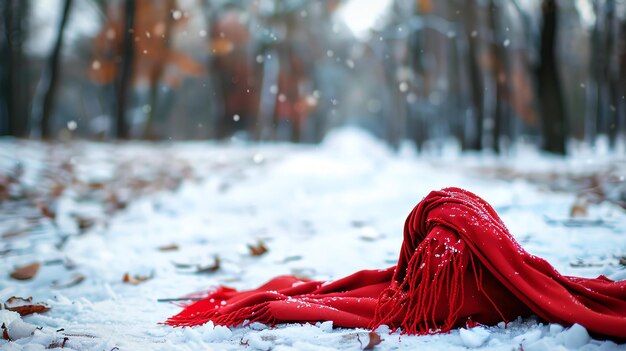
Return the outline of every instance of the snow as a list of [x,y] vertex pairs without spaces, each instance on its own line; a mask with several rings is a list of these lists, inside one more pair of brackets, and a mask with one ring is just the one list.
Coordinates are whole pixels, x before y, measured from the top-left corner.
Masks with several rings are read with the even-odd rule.
[[485,328],[480,326],[469,329],[463,328],[459,329],[459,334],[462,341],[465,346],[469,348],[475,348],[479,347],[485,343],[490,336],[490,332]]
[[16,340],[20,339],[25,338],[33,334],[33,333],[38,327],[32,324],[26,323],[20,318],[17,318],[6,326],[8,336],[12,340]]
[[14,321],[20,318],[20,315],[17,313],[12,311],[4,310],[0,309],[0,326],[4,324],[4,325],[8,325],[12,323]]
[[573,349],[580,348],[588,343],[590,339],[590,337],[588,333],[584,327],[578,324],[574,324],[569,328],[565,331],[556,336],[555,340],[562,342],[562,344],[568,348]]
[[[279,274],[292,274],[317,279],[336,279],[360,269],[385,268],[395,263],[402,238],[403,221],[409,212],[429,191],[452,185],[469,189],[492,203],[523,248],[546,259],[564,274],[591,277],[602,274],[623,280],[626,275],[617,258],[626,254],[626,213],[614,204],[589,204],[589,219],[603,219],[608,225],[570,227],[546,219],[566,219],[576,196],[571,193],[556,193],[522,179],[500,180],[481,170],[485,167],[507,167],[520,170],[565,172],[584,168],[585,172],[615,164],[617,156],[576,155],[566,159],[558,159],[522,148],[508,158],[480,154],[462,155],[450,148],[441,155],[431,154],[419,156],[404,144],[397,153],[361,130],[347,129],[334,132],[321,145],[263,144],[188,142],[165,144],[139,143],[108,144],[85,142],[53,145],[5,139],[0,141],[0,172],[21,160],[26,182],[37,187],[40,173],[51,159],[71,159],[77,179],[106,182],[119,180],[121,170],[150,180],[157,170],[179,171],[174,165],[189,164],[194,174],[174,189],[128,194],[129,206],[111,215],[99,201],[82,198],[79,189],[65,190],[57,205],[57,224],[43,223],[29,234],[0,240],[0,251],[12,249],[0,257],[0,301],[15,295],[46,303],[52,309],[44,314],[19,317],[7,311],[0,311],[0,320],[14,324],[21,337],[11,342],[0,340],[0,350],[37,350],[66,341],[63,349],[76,350],[195,350],[199,349],[302,350],[360,349],[368,339],[368,329],[333,328],[331,321],[310,325],[288,324],[270,328],[257,323],[245,328],[230,329],[209,323],[195,328],[173,328],[158,324],[180,310],[175,304],[156,302],[161,298],[175,298],[223,284],[240,289],[253,288]],[[567,329],[532,317],[498,325],[454,330],[450,334],[423,336],[402,336],[382,326],[378,331],[384,341],[374,349],[491,350],[544,350],[549,349],[626,350],[626,345],[594,339],[579,324]],[[7,275],[16,266],[35,261],[46,262],[71,260],[73,270],[62,264],[44,264],[33,280],[15,281]],[[216,254],[221,258],[221,269],[214,273],[193,274],[194,267],[211,265]],[[264,241],[269,253],[258,257],[250,256],[246,245]],[[81,233],[74,218],[78,214],[95,218],[96,224]],[[2,217],[0,232],[27,223],[26,219]],[[155,277],[137,285],[122,283],[123,274]],[[79,284],[65,288],[54,285],[71,281],[78,273],[86,278]],[[176,243],[178,250],[160,252],[159,247]],[[58,249],[59,232],[68,236],[66,244]],[[193,265],[191,269],[179,268],[172,263]],[[582,260],[590,265],[571,265]]]

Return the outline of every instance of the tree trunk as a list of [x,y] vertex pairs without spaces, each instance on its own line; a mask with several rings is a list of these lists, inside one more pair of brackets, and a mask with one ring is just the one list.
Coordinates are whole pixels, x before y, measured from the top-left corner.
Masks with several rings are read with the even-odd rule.
[[10,121],[11,117],[9,113],[8,102],[11,100],[9,96],[11,91],[10,82],[10,75],[11,69],[9,68],[10,62],[10,49],[8,41],[10,32],[9,27],[11,13],[9,5],[11,1],[6,1],[0,9],[1,13],[0,14],[1,23],[0,28],[0,135],[11,135]]
[[126,120],[127,100],[127,96],[133,73],[134,47],[134,37],[135,39],[134,28],[135,13],[136,5],[135,0],[125,0],[125,17],[124,36],[121,68],[119,71],[117,79],[117,103],[115,107],[116,115],[116,135],[118,139],[127,139],[130,137],[127,119]]
[[44,92],[44,97],[43,97],[40,121],[41,135],[42,139],[50,139],[52,135],[51,116],[53,111],[61,69],[59,64],[63,42],[65,27],[67,23],[72,3],[72,0],[64,0],[63,10],[57,33],[56,41],[43,74],[42,81]]
[[464,149],[475,150],[479,150],[483,147],[482,143],[484,114],[483,102],[484,96],[484,87],[482,79],[482,75],[478,61],[479,53],[479,38],[478,34],[479,28],[477,18],[477,5],[476,0],[465,0],[464,18],[466,21],[466,26],[465,31],[468,44],[468,59],[471,101],[472,107],[472,121],[475,125],[472,127],[473,135],[468,135],[464,143]]
[[617,129],[618,137],[626,138],[626,18],[621,20],[620,31],[617,36],[618,40],[618,60],[617,58],[619,73],[617,97],[619,101],[617,103]]
[[605,16],[604,26],[605,60],[602,64],[607,87],[606,88],[606,96],[607,102],[604,106],[604,113],[606,117],[607,133],[609,138],[610,146],[614,148],[616,140],[618,127],[618,122],[619,86],[618,49],[616,43],[617,37],[616,33],[617,29],[615,11],[616,7],[615,0],[606,0],[605,4],[604,18]]
[[496,153],[501,153],[501,139],[503,135],[508,135],[508,125],[510,121],[510,110],[507,101],[509,96],[507,71],[506,64],[506,54],[502,46],[503,41],[499,34],[499,19],[502,15],[495,0],[491,0],[488,9],[489,12],[488,17],[489,24],[491,31],[491,40],[490,49],[492,77],[494,83],[495,93],[492,120],[487,125],[491,130],[491,146]]
[[555,0],[543,0],[542,7],[542,17],[540,47],[540,60],[537,72],[538,76],[537,78],[540,104],[540,109],[543,127],[543,149],[549,152],[564,155],[566,152],[566,129],[565,110],[562,95],[561,87],[559,81],[555,50],[558,24],[558,8]]
[[25,21],[29,2],[25,0],[5,0],[2,4],[2,12],[0,30],[0,133],[20,137],[26,137],[28,133],[28,93],[26,75],[26,62],[22,48],[26,36]]

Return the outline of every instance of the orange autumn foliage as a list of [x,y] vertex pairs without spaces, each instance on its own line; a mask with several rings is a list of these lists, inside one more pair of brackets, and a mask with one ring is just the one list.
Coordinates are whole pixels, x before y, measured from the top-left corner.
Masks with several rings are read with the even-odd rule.
[[250,34],[246,25],[241,22],[241,14],[235,11],[226,11],[221,16],[214,24],[210,45],[211,53],[216,56],[226,56],[238,50],[240,51],[245,49],[250,39]]
[[419,13],[424,14],[428,14],[432,12],[433,8],[433,6],[430,0],[417,0],[417,8]]
[[[170,87],[179,85],[182,76],[200,76],[205,72],[204,67],[191,57],[173,48],[172,43],[172,34],[177,28],[186,24],[187,16],[177,9],[176,0],[155,1],[151,0],[137,0],[133,31],[134,37],[133,54],[133,82],[154,85],[162,78]],[[94,59],[89,74],[90,78],[100,84],[108,84],[114,81],[121,66],[121,60],[124,43],[124,28],[125,16],[122,3],[116,3],[109,7],[107,13],[107,19],[101,31],[94,40]]]

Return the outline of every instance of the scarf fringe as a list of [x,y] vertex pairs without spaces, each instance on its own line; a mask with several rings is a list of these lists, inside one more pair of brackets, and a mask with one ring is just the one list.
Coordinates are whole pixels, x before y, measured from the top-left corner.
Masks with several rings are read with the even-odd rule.
[[[464,277],[468,262],[467,253],[459,247],[463,243],[444,244],[444,246],[435,239],[427,237],[418,247],[407,264],[406,275],[400,284],[394,279],[391,285],[381,293],[370,328],[375,329],[381,325],[389,325],[394,332],[399,326],[403,327],[401,334],[415,334],[422,335],[448,332],[457,324],[460,311],[463,305],[464,287]],[[438,308],[447,308],[447,314],[442,323],[437,321],[436,314]],[[446,306],[439,306],[440,299],[444,295],[446,302]]]
[[[259,322],[273,326],[277,324],[278,320],[271,315],[269,302],[264,302],[251,306],[234,309],[230,312],[223,312],[226,306],[226,301],[236,290],[225,287],[219,287],[203,299],[189,304],[183,304],[184,309],[176,315],[166,320],[163,324],[169,325],[175,327],[189,327],[201,325],[211,321],[216,325],[231,327],[242,325],[245,326],[255,322]],[[200,296],[198,294],[193,296]]]

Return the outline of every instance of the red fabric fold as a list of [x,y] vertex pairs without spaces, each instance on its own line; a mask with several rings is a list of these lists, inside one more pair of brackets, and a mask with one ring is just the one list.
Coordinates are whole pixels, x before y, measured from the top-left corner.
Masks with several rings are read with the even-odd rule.
[[626,339],[626,281],[615,282],[603,276],[594,279],[563,276],[546,261],[528,253],[516,242],[491,206],[476,195],[458,188],[447,188],[440,191],[433,191],[414,208],[405,222],[404,238],[397,266],[381,270],[364,270],[332,282],[308,281],[289,276],[276,277],[257,289],[240,292],[223,286],[214,290],[204,299],[184,306],[183,311],[164,322],[173,326],[193,326],[212,321],[217,325],[235,326],[256,321],[272,325],[289,322],[333,321],[335,326],[375,328],[384,324],[408,334],[426,334],[444,332],[462,325],[491,324],[535,313],[547,322],[555,322],[567,326],[577,322],[599,336]]

